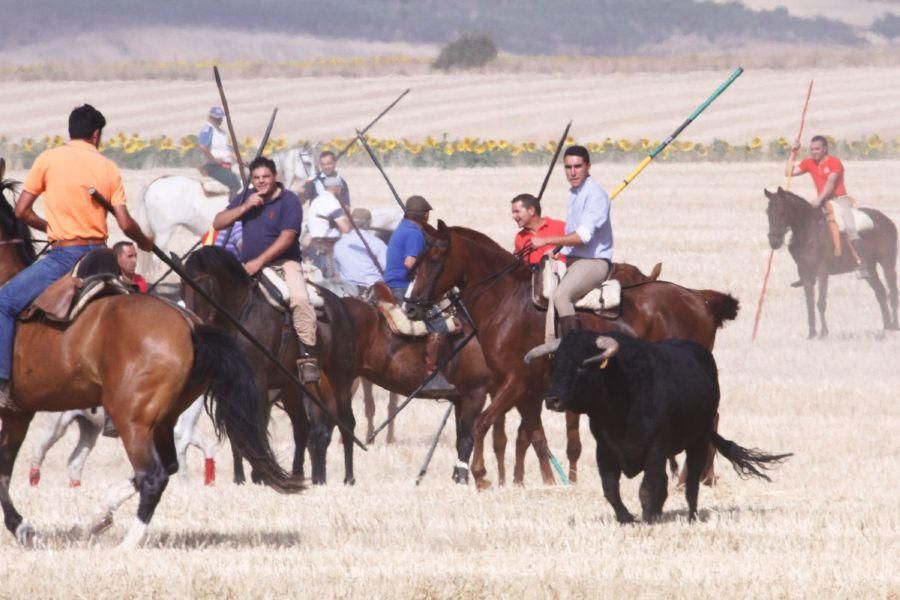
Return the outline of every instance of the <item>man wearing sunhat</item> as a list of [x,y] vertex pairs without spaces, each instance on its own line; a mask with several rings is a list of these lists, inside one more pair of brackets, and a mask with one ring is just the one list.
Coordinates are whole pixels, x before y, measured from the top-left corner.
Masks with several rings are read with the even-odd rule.
[[235,162],[235,154],[227,134],[222,128],[222,124],[225,114],[221,107],[213,106],[208,113],[208,119],[201,129],[198,138],[198,146],[206,161],[201,170],[227,187],[231,197],[240,190],[241,182],[231,169],[231,165]]
[[[427,248],[423,227],[427,222],[432,207],[423,196],[414,195],[408,198],[405,204],[404,218],[393,233],[387,247],[386,265],[384,279],[398,302],[402,303],[413,277],[412,269],[420,254]],[[432,310],[425,322],[429,333],[426,343],[425,374],[428,378],[436,369],[441,348],[445,345],[447,336],[447,327],[443,318]],[[459,395],[456,389],[439,371],[421,391],[418,397],[427,398],[446,398]]]

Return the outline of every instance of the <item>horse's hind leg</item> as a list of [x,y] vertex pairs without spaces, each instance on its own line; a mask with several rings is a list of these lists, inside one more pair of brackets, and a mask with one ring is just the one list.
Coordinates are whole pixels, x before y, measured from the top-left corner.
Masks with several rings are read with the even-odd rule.
[[[884,330],[891,329],[893,324],[892,316],[888,308],[888,303],[887,292],[876,271],[873,268],[871,275],[866,279],[870,286],[873,290],[879,305],[882,314]],[[895,312],[896,315],[896,307]]]
[[52,415],[53,419],[53,427],[43,435],[39,435],[35,441],[33,447],[31,465],[29,476],[30,485],[34,486],[38,485],[41,477],[40,469],[47,453],[52,446],[56,444],[63,435],[74,418],[75,411],[69,411],[56,415]]
[[34,415],[30,412],[26,413],[15,412],[2,414],[2,429],[0,429],[0,505],[3,511],[4,521],[7,528],[16,538],[19,543],[24,546],[31,546],[34,540],[35,534],[34,530],[14,507],[10,494],[10,480],[16,458],[27,433],[29,425]]
[[482,410],[486,400],[486,392],[482,389],[470,390],[463,394],[455,405],[457,438],[456,442],[457,456],[457,463],[453,471],[453,482],[460,484],[467,484],[469,476],[469,462],[473,449],[473,430],[475,420]]
[[79,439],[68,460],[67,467],[70,483],[70,487],[80,487],[84,467],[87,459],[94,447],[101,432],[101,429],[85,419],[75,419],[79,429]]
[[281,388],[282,405],[291,422],[294,445],[294,455],[292,465],[292,474],[300,478],[304,478],[304,469],[305,455],[308,444],[309,428],[309,421],[302,400],[294,388],[294,386]]
[[398,394],[391,392],[389,393],[388,412],[388,417],[391,418],[388,426],[388,430],[386,438],[386,444],[393,444],[395,441],[395,428],[396,420],[392,418],[397,411],[399,400]]
[[828,277],[828,273],[821,273],[818,278],[818,294],[817,307],[820,319],[820,327],[819,338],[823,339],[827,337],[829,333],[825,316],[827,305]]
[[506,480],[505,473],[505,452],[508,442],[505,428],[506,419],[504,413],[496,419],[492,429],[492,441],[498,473],[498,485],[503,486]]
[[566,419],[567,443],[567,456],[569,463],[569,481],[573,484],[577,482],[577,463],[582,452],[582,446],[579,429],[580,415],[570,411],[566,411],[565,415]]
[[900,322],[898,322],[898,303],[900,303],[900,294],[898,290],[896,266],[896,255],[894,254],[886,260],[881,263],[889,293],[889,300],[892,316],[892,321],[889,329],[896,330],[900,329]]
[[816,325],[815,302],[814,293],[815,279],[811,279],[809,280],[804,280],[804,289],[808,319],[808,339],[813,339],[816,335]]
[[366,440],[370,439],[374,431],[374,419],[376,410],[373,392],[373,384],[367,379],[362,378],[360,379],[363,392],[364,412],[367,421],[366,436]]

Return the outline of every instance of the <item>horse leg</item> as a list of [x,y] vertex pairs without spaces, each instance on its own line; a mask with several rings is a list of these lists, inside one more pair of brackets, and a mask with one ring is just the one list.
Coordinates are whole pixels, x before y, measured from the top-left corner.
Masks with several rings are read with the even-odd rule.
[[[352,408],[352,392],[349,388],[339,391],[339,397],[338,418],[352,431],[354,431],[356,423]],[[344,453],[344,466],[345,470],[344,485],[355,485],[355,478],[353,462],[354,443],[352,435],[342,434],[341,437]]]
[[825,317],[825,313],[827,305],[828,273],[826,272],[821,272],[818,277],[818,298],[817,305],[820,321],[820,329],[819,338],[823,339],[827,337],[829,333]]
[[52,446],[56,444],[63,435],[74,418],[76,411],[67,411],[58,415],[53,415],[53,427],[44,435],[39,435],[35,441],[33,447],[31,466],[29,474],[29,481],[31,486],[38,486],[41,476],[40,469],[47,453]]
[[[478,430],[476,425],[473,435],[473,450],[470,468],[470,471],[475,481],[476,489],[487,489],[491,485],[489,480],[485,479],[486,471],[484,460],[484,444],[485,434],[479,435]],[[479,417],[476,417],[476,424]]]
[[898,289],[896,267],[896,256],[892,256],[881,263],[884,276],[888,287],[890,299],[890,304],[892,316],[892,321],[889,329],[894,330],[900,329],[900,322],[898,322],[898,302],[900,302],[900,293]]
[[[271,418],[271,411],[273,404],[268,392],[268,379],[262,378],[257,387],[259,396],[262,400],[259,405],[259,409],[261,413],[261,422],[267,428]],[[263,485],[263,478],[251,465],[251,480],[254,484]]]
[[455,409],[457,437],[456,443],[457,453],[457,462],[452,475],[453,481],[460,484],[467,484],[469,475],[469,461],[473,448],[473,430],[475,420],[482,410],[486,400],[486,392],[482,389],[464,392],[455,404]]
[[178,480],[182,483],[188,483],[191,478],[189,469],[187,463],[187,450],[190,445],[194,445],[200,447],[194,440],[196,433],[196,425],[203,408],[203,399],[202,396],[194,400],[188,408],[177,419],[174,429],[174,441],[177,459],[181,476]]
[[[388,412],[388,416],[393,417],[397,410],[399,399],[398,394],[391,392],[389,393]],[[386,444],[393,444],[395,441],[395,428],[396,420],[392,418],[388,425],[388,430],[386,440]]]
[[804,280],[803,284],[806,302],[808,318],[808,327],[809,331],[808,335],[808,339],[813,339],[816,335],[816,322],[815,309],[814,292],[815,280]]
[[[323,411],[306,397],[305,402],[310,424],[309,437],[309,450],[312,466],[312,484],[317,485],[325,485],[327,476],[326,463],[327,448],[330,442],[332,427]],[[320,399],[326,399],[334,396],[322,392],[327,389],[330,393],[331,389],[324,377],[315,386],[317,394]]]
[[294,453],[292,465],[292,474],[302,479],[304,475],[305,454],[308,446],[309,428],[309,421],[301,398],[292,386],[281,388],[281,396],[284,409],[291,421],[294,445]]
[[231,447],[233,462],[233,480],[236,485],[243,485],[246,481],[245,473],[243,463],[243,458],[233,443],[230,443]]
[[524,459],[529,443],[529,436],[525,425],[524,416],[522,416],[517,432],[515,447],[514,477],[513,481],[514,485],[523,485],[524,481]]
[[361,379],[361,383],[363,392],[364,410],[365,416],[367,421],[366,438],[368,440],[374,432],[374,419],[376,410],[373,392],[373,385],[368,379]]
[[499,416],[496,420],[492,429],[492,436],[493,448],[497,465],[498,473],[498,485],[505,486],[505,452],[508,441],[505,428],[505,414]]
[[15,412],[3,414],[2,419],[2,429],[0,429],[0,504],[2,508],[6,527],[15,537],[19,544],[29,547],[34,543],[35,532],[32,527],[15,508],[10,495],[10,480],[17,454],[24,440],[34,413]]
[[537,456],[543,481],[545,485],[556,485],[556,480],[550,462],[550,451],[544,430],[540,422],[537,427],[530,429],[530,438],[532,446]]
[[882,314],[884,330],[891,329],[893,324],[891,314],[888,307],[888,303],[887,292],[878,275],[873,265],[870,276],[866,279],[875,294],[877,300]]
[[569,481],[573,484],[577,482],[577,463],[582,452],[582,446],[579,429],[580,415],[570,411],[566,411],[567,451],[567,456],[569,463]]
[[83,469],[89,455],[92,451],[101,432],[101,428],[98,427],[84,419],[75,419],[79,428],[79,439],[68,460],[67,464],[67,468],[70,481],[70,487],[80,487]]

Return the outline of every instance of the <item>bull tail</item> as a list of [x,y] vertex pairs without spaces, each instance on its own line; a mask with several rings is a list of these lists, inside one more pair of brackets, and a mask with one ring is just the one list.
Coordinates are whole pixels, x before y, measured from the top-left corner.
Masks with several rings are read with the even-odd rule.
[[739,301],[732,295],[712,290],[700,290],[699,292],[711,310],[716,328],[721,328],[725,321],[735,320],[740,307]]
[[772,469],[785,462],[793,453],[777,454],[769,454],[757,449],[748,449],[722,437],[717,432],[713,433],[712,443],[718,452],[732,463],[733,468],[741,478],[747,478],[753,476],[770,481],[772,480],[759,469],[766,470]]
[[[303,490],[302,482],[289,474],[279,465],[269,444],[265,423],[262,418],[259,394],[256,387],[254,374],[246,358],[233,338],[220,329],[207,325],[198,325],[194,332],[195,356],[192,377],[208,382],[207,407],[218,435],[225,432],[241,455],[249,461],[264,483],[283,493],[294,493]],[[208,404],[214,399],[214,410]]]

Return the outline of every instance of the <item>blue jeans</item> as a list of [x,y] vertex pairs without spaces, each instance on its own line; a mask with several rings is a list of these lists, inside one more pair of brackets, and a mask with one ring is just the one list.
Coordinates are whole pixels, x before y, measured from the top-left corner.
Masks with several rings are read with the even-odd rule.
[[17,274],[0,288],[0,379],[10,380],[12,368],[13,347],[17,315],[31,304],[34,299],[51,284],[70,271],[81,257],[92,249],[104,247],[93,243],[92,245],[51,248],[44,257]]

